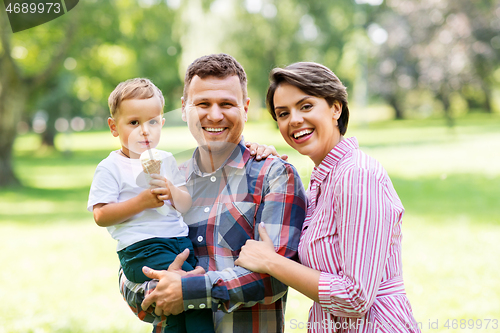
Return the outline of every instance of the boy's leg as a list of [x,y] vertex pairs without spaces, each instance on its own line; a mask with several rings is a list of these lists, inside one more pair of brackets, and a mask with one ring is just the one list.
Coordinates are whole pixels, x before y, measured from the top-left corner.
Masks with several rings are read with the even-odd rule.
[[166,322],[166,326],[162,328],[162,333],[187,333],[186,328],[185,312],[175,315],[167,316]]
[[[119,257],[122,268],[127,279],[136,283],[141,283],[151,280],[141,272],[144,265],[156,270],[166,270],[176,257],[180,253],[186,248],[186,242],[183,238],[178,239],[176,238],[169,239],[153,238],[138,242],[118,252]],[[196,262],[193,252],[192,244],[190,248],[190,255],[188,259],[182,267],[186,272],[195,268],[191,264]],[[182,240],[182,244],[178,243]],[[181,248],[180,245],[185,246]]]
[[185,312],[185,325],[187,333],[213,333],[215,332],[214,328],[213,313],[209,308],[204,310],[189,310]]
[[190,252],[188,257],[182,266],[182,270],[183,270],[187,272],[192,270],[196,267],[197,263],[197,260],[194,254],[194,251],[191,240],[187,237],[183,238],[178,238],[177,240],[179,248],[179,253],[183,252],[186,248],[189,249]]

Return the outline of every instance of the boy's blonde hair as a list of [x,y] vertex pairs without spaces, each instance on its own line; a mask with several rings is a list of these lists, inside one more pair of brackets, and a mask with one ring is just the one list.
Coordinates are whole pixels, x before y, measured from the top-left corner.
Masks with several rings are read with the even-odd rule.
[[151,80],[144,78],[134,78],[120,83],[113,91],[110,95],[108,99],[108,103],[110,110],[111,117],[114,117],[116,114],[122,101],[132,99],[147,99],[151,98],[156,95],[159,99],[163,110],[165,103],[161,90],[154,85]]

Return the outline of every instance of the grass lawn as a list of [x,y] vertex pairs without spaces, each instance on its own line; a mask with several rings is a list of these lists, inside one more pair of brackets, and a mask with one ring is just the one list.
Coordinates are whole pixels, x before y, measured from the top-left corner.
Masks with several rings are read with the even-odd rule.
[[[423,332],[494,332],[500,330],[500,266],[497,261],[500,256],[500,153],[500,117],[476,115],[460,119],[453,130],[446,128],[441,120],[392,121],[350,125],[348,136],[356,136],[363,150],[379,160],[387,169],[406,209],[403,227],[403,258],[406,289],[417,321],[421,323]],[[105,131],[57,136],[56,145],[64,153],[41,148],[37,137],[29,134],[18,138],[15,147],[15,170],[26,186],[20,189],[0,189],[0,241],[3,250],[0,254],[4,269],[0,270],[0,333],[86,332],[151,332],[150,326],[136,319],[122,300],[117,285],[118,262],[114,242],[105,229],[97,227],[86,207],[88,191],[96,165],[118,146],[118,141]],[[289,149],[272,123],[248,123],[245,130],[245,139],[275,145],[279,151],[289,154],[289,161],[296,166],[306,185],[313,165],[310,160]],[[195,144],[186,127],[165,128],[159,148],[172,151],[179,160],[187,159]],[[307,320],[307,313],[311,301],[291,289],[287,306],[286,332],[307,332],[300,328]]]

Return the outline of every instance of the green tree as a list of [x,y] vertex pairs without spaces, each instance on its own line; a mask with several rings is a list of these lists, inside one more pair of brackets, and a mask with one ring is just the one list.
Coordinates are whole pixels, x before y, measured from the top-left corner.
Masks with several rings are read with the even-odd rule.
[[120,81],[139,76],[151,78],[162,90],[166,98],[166,111],[178,107],[182,89],[178,68],[181,51],[179,33],[175,31],[176,9],[170,8],[165,2],[116,0],[112,1],[80,1],[79,5],[65,16],[38,27],[14,34],[10,31],[5,13],[0,15],[2,46],[0,57],[1,80],[0,87],[0,186],[20,184],[12,169],[12,149],[18,123],[22,116],[40,108],[46,110],[49,124],[43,140],[49,144],[53,142],[54,131],[53,124],[57,117],[71,117],[77,115],[107,117],[107,96]]
[[[24,32],[19,33],[19,43],[12,43],[12,33],[8,23],[6,13],[0,13],[0,36],[1,40],[0,59],[0,70],[1,74],[0,81],[0,186],[13,185],[20,185],[12,169],[12,150],[14,141],[16,137],[16,127],[25,111],[31,95],[39,89],[54,75],[68,50],[74,35],[77,24],[77,19],[69,20],[62,18],[58,21],[64,25],[64,31],[59,32],[33,35],[33,37]],[[41,26],[39,31],[47,32],[48,26],[54,26],[49,23],[46,27]],[[47,51],[46,45],[52,45],[52,52]],[[35,40],[37,45],[31,48]]]
[[249,88],[258,94],[257,103],[252,104],[264,105],[265,92],[269,83],[268,79],[270,70],[278,66],[282,67],[298,61],[313,61],[321,63],[332,69],[349,87],[354,80],[355,62],[346,61],[345,50],[351,39],[355,26],[355,4],[350,0],[344,0],[331,2],[327,1],[312,0],[307,2],[294,0],[278,1],[237,1],[235,20],[231,30],[226,39],[235,46],[231,51],[244,65],[249,78]]

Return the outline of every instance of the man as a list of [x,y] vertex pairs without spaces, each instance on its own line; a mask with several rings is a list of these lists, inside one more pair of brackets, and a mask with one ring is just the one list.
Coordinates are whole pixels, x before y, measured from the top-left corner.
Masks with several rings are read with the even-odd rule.
[[[217,332],[284,332],[284,315],[287,286],[267,275],[255,273],[233,264],[247,239],[259,239],[257,224],[263,221],[278,253],[287,257],[296,259],[299,239],[306,209],[306,202],[304,189],[296,170],[289,164],[277,158],[270,158],[260,161],[251,158],[250,152],[244,145],[242,134],[250,100],[247,96],[246,75],[240,64],[233,57],[222,54],[201,57],[193,62],[186,72],[184,94],[182,101],[182,117],[198,144],[193,158],[180,167],[186,177],[188,190],[194,200],[191,208],[184,216],[199,264],[208,273],[197,275],[185,275],[171,267],[168,271],[156,271],[145,268],[144,272],[148,277],[160,280],[138,285],[131,284],[120,273],[120,285],[122,293],[133,311],[143,320],[150,320],[152,311],[151,305],[155,304],[154,313],[158,315],[177,314],[185,310],[211,308],[214,312],[214,324]],[[141,304],[143,294],[147,296]]]

